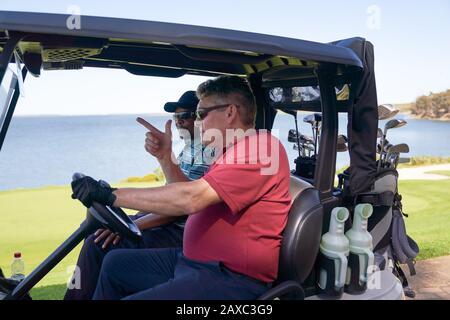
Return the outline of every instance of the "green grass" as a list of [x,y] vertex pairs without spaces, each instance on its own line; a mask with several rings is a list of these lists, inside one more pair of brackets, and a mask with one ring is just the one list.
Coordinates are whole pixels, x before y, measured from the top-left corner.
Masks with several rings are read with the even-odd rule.
[[[0,224],[1,228],[0,237],[1,248],[0,253],[0,266],[9,277],[13,252],[18,251],[22,252],[26,267],[27,274],[42,261],[79,226],[85,215],[85,210],[80,203],[69,198],[71,193],[68,186],[62,186],[28,190],[19,190],[0,192]],[[409,214],[409,218],[405,218],[408,234],[418,242],[421,250],[419,259],[425,259],[450,254],[450,203],[448,199],[448,190],[450,190],[450,179],[434,181],[416,181],[412,180],[400,181],[399,189],[404,199],[404,211]],[[65,284],[72,274],[66,270],[75,264],[80,247],[80,245],[62,261],[45,277],[37,285],[31,292],[34,299],[61,299],[65,291]],[[135,183],[133,184],[122,184],[119,186],[148,186],[148,183]]]
[[[66,239],[80,224],[85,218],[86,210],[79,202],[71,199],[71,191],[69,186],[51,186],[43,188],[6,191],[0,192],[0,224],[1,228],[0,237],[0,265],[6,276],[10,276],[10,266],[14,252],[21,251],[25,264],[26,274],[28,274]],[[61,285],[67,282],[71,274],[68,268],[75,265],[81,245],[81,243],[47,275],[36,285],[36,289],[32,290],[32,295],[40,298],[44,296],[58,298],[62,297]],[[115,186],[130,187],[143,187],[161,184],[137,183],[123,183]],[[51,286],[47,289],[39,288],[43,286]],[[50,295],[44,294],[49,289]]]
[[433,171],[425,172],[428,173],[441,175],[448,176],[450,177],[450,171],[446,170],[437,170]]
[[400,163],[397,168],[407,168],[421,166],[440,164],[445,164],[450,163],[450,157],[446,157],[426,156],[416,156],[410,158],[410,162],[408,163]]
[[410,215],[405,220],[408,234],[419,244],[420,249],[419,260],[431,258],[450,254],[450,202],[448,202],[450,186],[450,179],[446,180],[429,180],[425,181],[415,180],[400,180],[399,186],[399,190],[403,197],[404,212]]
[[63,297],[65,293],[66,289],[66,285],[64,284],[55,284],[57,285],[52,285],[37,287],[32,289],[31,291],[31,295],[33,299],[38,300],[61,300]]

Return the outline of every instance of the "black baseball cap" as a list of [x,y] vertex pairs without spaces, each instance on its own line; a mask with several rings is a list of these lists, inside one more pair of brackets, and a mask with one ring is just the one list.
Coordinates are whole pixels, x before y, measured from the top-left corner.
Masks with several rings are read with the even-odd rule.
[[179,102],[167,102],[164,106],[164,110],[171,113],[175,112],[176,108],[181,108],[186,109],[190,111],[196,111],[197,105],[199,101],[196,95],[196,91],[187,91],[182,95],[178,101]]

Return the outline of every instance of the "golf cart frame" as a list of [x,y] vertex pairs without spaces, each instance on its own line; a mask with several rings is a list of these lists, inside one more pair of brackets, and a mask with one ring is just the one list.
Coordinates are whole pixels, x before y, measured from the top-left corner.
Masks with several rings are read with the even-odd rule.
[[[227,74],[242,76],[248,79],[256,98],[257,106],[256,129],[271,129],[278,111],[296,112],[300,110],[322,113],[322,129],[312,186],[294,172],[291,181],[291,190],[293,194],[293,207],[299,214],[290,214],[288,225],[285,231],[280,260],[280,276],[278,285],[262,298],[269,299],[291,293],[298,297],[310,296],[318,293],[314,278],[314,269],[321,236],[328,228],[331,210],[343,203],[340,193],[334,186],[336,159],[336,143],[338,135],[338,112],[348,113],[348,146],[350,155],[349,186],[353,196],[369,191],[376,173],[377,102],[373,62],[373,46],[363,38],[353,38],[326,44],[302,40],[238,31],[169,23],[86,16],[80,16],[80,29],[67,28],[68,15],[0,11],[0,83],[2,83],[8,68],[17,65],[10,81],[9,90],[3,100],[0,122],[0,151],[6,136],[20,93],[21,81],[29,74],[38,78],[42,70],[64,70],[81,69],[85,67],[123,69],[135,75],[177,78],[186,75],[217,76]],[[298,87],[320,87],[320,99],[295,101],[292,97],[292,89]],[[283,99],[279,101],[270,98],[270,92],[275,88],[283,88]],[[345,99],[337,99],[336,87],[347,86],[348,94]]]

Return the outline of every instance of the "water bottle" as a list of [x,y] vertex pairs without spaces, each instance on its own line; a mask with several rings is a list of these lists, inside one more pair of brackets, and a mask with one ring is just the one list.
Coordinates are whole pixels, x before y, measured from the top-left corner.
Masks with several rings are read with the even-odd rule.
[[349,251],[349,241],[344,234],[344,222],[348,219],[349,213],[345,207],[337,207],[332,210],[331,214],[329,232],[323,235],[321,241],[320,246],[319,261],[320,267],[318,277],[318,284],[321,293],[334,296],[339,296],[343,294],[346,276]]
[[11,265],[11,279],[18,281],[22,281],[25,277],[25,269],[24,262],[23,260],[20,252],[16,252],[15,254],[14,252],[14,259]]
[[348,263],[348,267],[345,291],[352,294],[356,294],[364,292],[366,290],[369,273],[374,264],[374,255],[372,251],[373,247],[371,234],[367,230],[368,219],[372,215],[373,209],[372,205],[366,203],[364,204],[359,204],[355,207],[353,225],[351,229],[345,234],[349,240],[350,246],[350,253]]

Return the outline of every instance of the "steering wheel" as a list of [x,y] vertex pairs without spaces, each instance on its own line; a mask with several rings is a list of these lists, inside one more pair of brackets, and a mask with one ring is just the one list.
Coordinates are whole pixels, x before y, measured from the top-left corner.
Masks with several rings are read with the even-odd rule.
[[[135,241],[139,241],[142,237],[142,233],[133,221],[121,208],[109,206],[104,205],[97,202],[93,202],[91,207],[88,210],[88,218],[86,219],[92,218],[102,225],[103,227],[108,229],[125,237]],[[74,173],[72,179],[74,181],[84,177],[86,175],[79,173]],[[109,187],[108,183],[100,179],[100,183],[104,185]]]

